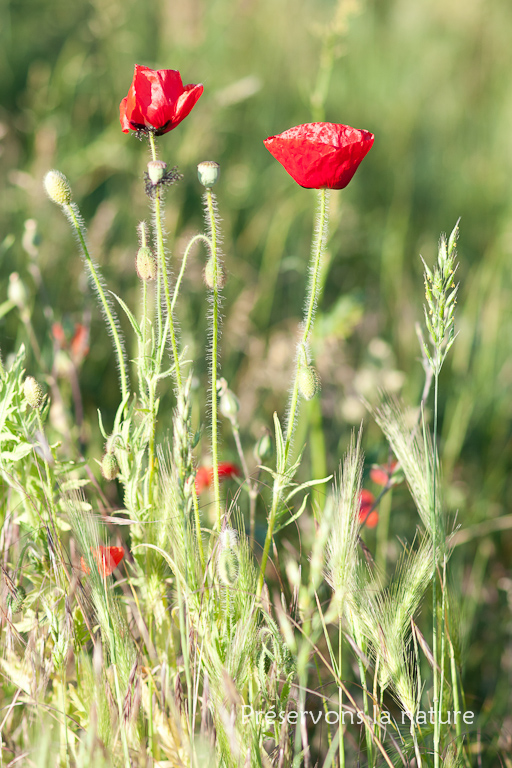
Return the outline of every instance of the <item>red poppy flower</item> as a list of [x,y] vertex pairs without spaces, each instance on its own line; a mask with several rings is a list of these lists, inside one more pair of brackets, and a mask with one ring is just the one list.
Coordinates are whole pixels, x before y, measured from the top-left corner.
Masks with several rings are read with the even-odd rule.
[[306,188],[344,189],[352,178],[361,162],[373,145],[374,135],[370,132],[339,124],[318,122],[294,127],[277,136],[268,137],[264,142],[265,146],[299,185]]
[[369,528],[373,528],[377,525],[379,517],[377,510],[373,509],[372,508],[375,502],[375,497],[369,490],[364,489],[360,492],[359,499],[360,504],[359,511],[359,521],[361,525],[365,525]]
[[387,485],[398,463],[396,460],[386,465],[378,466],[380,465],[375,465],[371,468],[370,473],[370,477],[373,482],[383,487]]
[[[209,488],[213,481],[213,467],[205,467],[203,466],[198,468],[195,479],[196,491],[199,494],[208,488]],[[221,462],[218,466],[218,474],[219,480],[231,477],[238,476],[240,473],[238,466],[229,462]]]
[[[100,546],[96,549],[91,548],[92,553],[97,565],[101,577],[104,578],[111,575],[113,571],[118,565],[124,557],[124,551],[122,547],[109,546],[109,547]],[[81,568],[84,573],[90,575],[90,570],[84,557],[81,555],[80,562]]]
[[123,132],[127,133],[131,130],[135,131],[152,132],[156,135],[161,135],[174,129],[190,112],[203,92],[203,85],[183,85],[180,73],[175,70],[152,70],[147,67],[136,65],[133,80],[127,97],[120,102],[120,120]]

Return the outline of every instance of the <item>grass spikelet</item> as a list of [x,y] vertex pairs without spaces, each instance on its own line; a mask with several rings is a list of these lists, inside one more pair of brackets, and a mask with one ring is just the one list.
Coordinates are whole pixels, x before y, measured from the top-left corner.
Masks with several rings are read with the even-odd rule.
[[[414,501],[423,524],[428,531],[433,535],[433,527],[432,514],[433,504],[431,479],[433,474],[432,451],[430,440],[422,434],[417,427],[410,428],[406,423],[404,413],[398,401],[390,398],[384,400],[380,406],[372,412],[377,423],[381,428],[401,466]],[[436,526],[442,528],[442,515],[438,514],[436,518]],[[438,545],[442,543],[443,538],[441,534],[437,538]],[[439,498],[435,508],[440,509]]]
[[343,467],[340,471],[338,484],[335,488],[332,531],[327,543],[327,556],[326,579],[334,591],[336,600],[340,609],[348,595],[352,593],[354,575],[357,564],[357,549],[359,497],[362,475],[361,443],[362,431],[360,431],[356,442],[353,434]]

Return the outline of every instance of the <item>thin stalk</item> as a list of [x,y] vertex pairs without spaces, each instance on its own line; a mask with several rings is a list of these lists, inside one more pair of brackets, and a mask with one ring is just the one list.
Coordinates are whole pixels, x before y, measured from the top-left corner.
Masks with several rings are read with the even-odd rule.
[[217,227],[212,191],[207,187],[206,194],[206,201],[211,233],[211,256],[213,264],[212,311],[211,367],[210,371],[211,383],[211,441],[213,472],[214,499],[216,514],[216,523],[219,531],[221,527],[220,485],[218,473],[218,406],[217,383],[218,351],[219,315],[218,264]]
[[[47,491],[46,489],[50,511],[50,519],[53,531],[56,537],[57,542],[59,546],[59,550],[61,550],[61,543],[58,528],[56,523],[57,519],[57,513],[53,491],[53,481],[51,469],[45,453],[44,447],[42,447],[42,455],[45,468]],[[36,408],[36,414],[39,431],[43,440],[44,440],[45,434],[40,411],[39,408]]]
[[293,435],[297,413],[299,396],[299,372],[302,361],[301,351],[306,347],[313,323],[316,306],[318,302],[320,285],[320,274],[321,258],[326,244],[328,232],[328,193],[327,189],[320,189],[319,194],[319,210],[318,219],[314,234],[312,250],[309,268],[308,291],[308,296],[302,334],[297,348],[296,365],[290,400],[285,446],[285,457],[287,461]]
[[[148,747],[151,758],[154,758],[154,740],[153,717],[153,694],[150,690],[149,705],[148,732]],[[151,647],[153,644],[153,615],[150,615],[149,620],[148,629],[148,633]],[[153,682],[152,677],[151,678],[151,682]]]
[[433,490],[432,512],[433,514],[432,526],[433,534],[433,550],[434,554],[433,565],[433,679],[434,687],[433,698],[434,720],[434,768],[439,768],[440,764],[440,752],[439,754],[440,740],[439,705],[439,683],[438,676],[437,621],[437,509],[436,501],[437,467],[436,455],[437,441],[438,399],[438,380],[439,374],[437,369],[434,373],[434,415],[433,438],[433,468],[432,466],[433,478],[432,482]]
[[274,483],[273,490],[273,497],[271,511],[268,520],[267,532],[263,550],[257,589],[257,597],[260,596],[263,588],[265,571],[270,549],[277,513],[281,491],[281,487],[278,483]]
[[211,254],[212,245],[211,241],[205,234],[197,234],[189,242],[184,253],[180,270],[175,286],[173,294],[173,298],[171,304],[171,310],[174,311],[175,304],[178,296],[180,287],[184,274],[189,254],[193,245],[197,242],[200,241],[204,242],[208,247]]
[[62,708],[64,720],[64,737],[66,753],[65,757],[66,761],[66,767],[70,768],[68,734],[67,709],[66,684],[65,661],[62,667],[61,694]]
[[[169,333],[175,366],[175,371],[176,379],[179,390],[182,388],[182,382],[177,343],[173,320],[172,304],[171,300],[169,282],[165,260],[165,253],[163,233],[161,206],[161,187],[157,187],[154,200],[155,231],[156,233],[157,253],[159,270],[163,283],[167,312],[167,317],[169,325]],[[149,132],[149,141],[153,159],[156,160],[156,148],[153,134]],[[159,330],[161,333],[161,319],[159,319]],[[158,286],[160,286],[160,275],[158,281]]]
[[339,762],[340,768],[345,768],[344,732],[343,723],[343,690],[341,685],[342,679],[342,665],[343,661],[342,650],[343,645],[342,640],[342,612],[340,611],[338,618],[338,676],[340,683],[338,690],[339,696]]
[[122,345],[120,335],[110,306],[108,302],[96,268],[90,256],[86,243],[81,224],[76,213],[75,206],[69,204],[63,206],[67,213],[69,218],[75,229],[85,258],[99,296],[112,333],[117,356],[121,382],[121,392],[123,401],[128,400],[128,380]]

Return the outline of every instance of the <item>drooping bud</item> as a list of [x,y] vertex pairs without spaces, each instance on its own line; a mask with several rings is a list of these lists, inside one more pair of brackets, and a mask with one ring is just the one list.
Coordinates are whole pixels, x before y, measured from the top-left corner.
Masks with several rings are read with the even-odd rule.
[[101,465],[101,471],[104,478],[109,481],[113,481],[119,473],[119,466],[115,454],[108,452],[104,454]]
[[147,168],[149,178],[153,185],[159,184],[157,183],[162,180],[166,172],[167,166],[165,162],[157,160],[153,160],[148,163]]
[[226,387],[221,394],[219,404],[219,410],[224,417],[231,420],[235,419],[240,407],[239,400],[231,390]]
[[220,165],[213,161],[204,161],[199,163],[197,167],[199,182],[206,188],[211,188],[218,180],[220,176]]
[[150,248],[143,246],[137,251],[136,262],[136,270],[139,277],[143,280],[152,280],[156,279],[158,272],[157,262],[155,257]]
[[23,282],[20,278],[18,272],[12,272],[9,277],[9,283],[7,292],[8,298],[11,301],[20,309],[26,306],[28,295],[27,290]]
[[44,181],[44,185],[47,193],[51,200],[57,204],[62,206],[71,204],[72,196],[71,188],[67,179],[60,171],[52,170],[46,174]]
[[273,447],[272,440],[269,433],[267,432],[262,435],[256,444],[254,448],[254,456],[256,460],[260,463],[267,461],[272,458],[273,452]]
[[34,377],[28,376],[25,380],[23,386],[24,396],[27,402],[32,408],[37,409],[41,407],[44,397],[44,390]]
[[223,288],[226,282],[226,273],[223,266],[217,261],[216,286],[213,284],[215,283],[214,276],[214,260],[211,256],[206,263],[203,273],[205,283],[212,291],[215,286],[218,290]]
[[315,368],[311,365],[303,365],[300,369],[298,375],[298,385],[299,391],[303,398],[309,401],[316,395],[320,388],[320,382],[318,374]]

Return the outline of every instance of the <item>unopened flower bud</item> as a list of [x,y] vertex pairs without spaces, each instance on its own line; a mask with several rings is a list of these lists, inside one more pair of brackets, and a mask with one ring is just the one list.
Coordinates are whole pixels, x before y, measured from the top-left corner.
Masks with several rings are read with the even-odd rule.
[[152,280],[156,279],[158,271],[156,258],[150,249],[143,245],[137,252],[136,261],[136,270],[139,277],[143,280]]
[[226,388],[222,393],[220,397],[219,406],[220,411],[223,416],[231,420],[235,418],[240,408],[240,405],[238,399],[232,391]]
[[[215,286],[214,283],[214,260],[211,256],[206,263],[203,273],[204,280],[207,287],[213,290]],[[217,290],[222,289],[226,282],[226,273],[222,265],[217,261],[216,286]]]
[[9,277],[9,284],[7,292],[8,298],[11,301],[19,308],[26,306],[28,295],[27,290],[23,282],[20,278],[18,272],[12,272]]
[[217,561],[217,569],[220,581],[226,586],[232,586],[235,584],[238,577],[239,567],[239,558],[237,552],[232,549],[227,549],[220,552]]
[[199,181],[205,188],[211,188],[218,180],[220,176],[220,165],[213,161],[202,161],[197,167]]
[[33,376],[28,376],[25,380],[23,386],[24,396],[27,402],[32,408],[37,409],[41,406],[44,398],[44,391],[41,385],[36,380]]
[[115,479],[119,473],[119,466],[116,457],[114,453],[105,453],[102,460],[101,467],[101,471],[103,476],[106,480],[111,481]]
[[303,365],[300,369],[298,375],[298,385],[299,391],[303,398],[309,401],[316,395],[320,388],[320,383],[318,374],[315,368],[310,365]]
[[167,165],[164,161],[153,160],[148,163],[147,167],[149,178],[154,186],[162,179],[166,172]]
[[44,180],[44,185],[47,193],[51,200],[60,205],[69,205],[72,200],[71,188],[67,179],[60,171],[52,170],[47,173]]
[[273,447],[272,440],[269,433],[266,433],[260,437],[254,448],[254,455],[256,460],[260,463],[267,461],[272,458],[273,452]]

